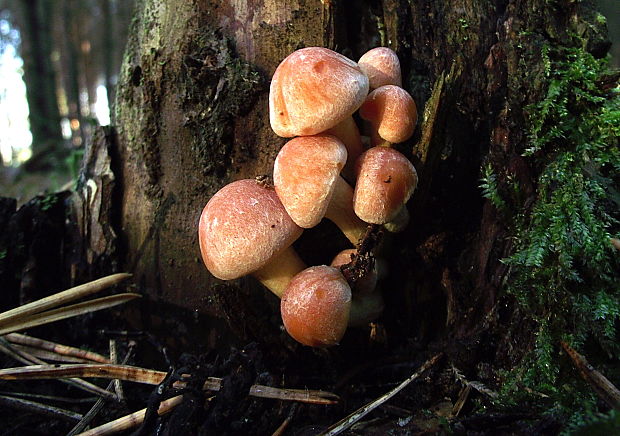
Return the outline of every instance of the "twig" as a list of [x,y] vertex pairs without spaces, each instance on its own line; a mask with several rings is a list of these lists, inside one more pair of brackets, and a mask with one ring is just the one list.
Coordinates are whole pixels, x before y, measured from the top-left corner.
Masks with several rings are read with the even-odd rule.
[[132,300],[141,297],[141,294],[129,293],[124,293],[96,299],[40,313],[23,316],[5,321],[0,329],[0,336],[17,331],[77,316],[84,314],[109,308]]
[[464,385],[459,394],[458,398],[453,407],[451,411],[451,417],[457,417],[460,413],[466,402],[472,389],[472,385]]
[[570,358],[582,377],[593,389],[600,398],[612,408],[616,409],[620,409],[620,392],[611,381],[610,381],[603,375],[589,364],[586,358],[571,347],[566,342],[560,341],[561,345]]
[[46,415],[54,418],[58,418],[71,421],[78,421],[83,417],[79,413],[32,401],[13,397],[11,396],[0,395],[0,404],[6,406]]
[[[138,426],[143,422],[146,412],[146,408],[125,416],[100,426],[79,434],[79,436],[104,436],[113,434]],[[169,412],[183,401],[183,395],[178,395],[162,402],[159,407],[158,412],[160,416]]]
[[[36,364],[44,366],[50,366],[43,361],[25,352],[16,350],[4,339],[0,337],[0,351],[18,361],[27,365]],[[63,382],[90,393],[93,393],[108,399],[116,400],[116,396],[112,393],[105,390],[93,384],[77,378],[71,378],[68,380],[60,380]]]
[[465,386],[468,386],[485,395],[492,399],[497,399],[500,395],[498,393],[488,388],[482,383],[478,381],[469,381],[456,367],[452,365],[452,370],[456,379],[460,382]]
[[120,273],[104,277],[67,290],[16,308],[0,314],[0,325],[3,326],[9,323],[29,316],[61,305],[95,293],[112,286],[130,277],[132,274]]
[[5,334],[5,339],[12,343],[36,347],[62,355],[74,357],[101,363],[110,363],[110,360],[99,354],[90,351],[68,346],[26,335],[18,333],[11,333],[6,335]]
[[427,361],[413,374],[395,388],[382,396],[357,410],[328,428],[325,432],[321,433],[321,436],[332,436],[337,435],[345,431],[373,410],[389,400],[412,382],[418,378],[427,370],[439,361],[443,354],[444,353],[439,353]]

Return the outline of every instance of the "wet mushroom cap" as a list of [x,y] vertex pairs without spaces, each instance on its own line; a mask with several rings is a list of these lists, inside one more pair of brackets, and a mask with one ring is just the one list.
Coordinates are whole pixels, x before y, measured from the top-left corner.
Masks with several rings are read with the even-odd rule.
[[373,147],[364,153],[359,159],[356,166],[358,176],[354,194],[354,210],[358,217],[366,222],[376,224],[384,224],[395,219],[402,207],[410,198],[417,184],[417,172],[409,160],[397,150],[387,147]]
[[304,228],[311,228],[318,224],[325,214],[334,191],[336,181],[347,160],[347,152],[345,146],[336,138],[329,135],[317,135],[295,138],[286,143],[280,151],[275,161],[274,168],[274,184],[277,194],[288,213],[296,224]]
[[364,119],[371,122],[377,131],[378,135],[383,139],[392,143],[400,143],[405,141],[413,135],[417,120],[417,109],[414,101],[407,91],[397,86],[390,85],[386,85],[376,89],[370,93],[363,104],[360,108],[360,116]]
[[335,126],[353,114],[365,100],[369,90],[368,79],[355,62],[329,49],[317,47],[310,47],[295,51],[281,62],[274,73],[270,87],[269,106],[271,127],[277,135],[284,137],[305,136],[320,133]]
[[284,325],[288,333],[299,342],[306,345],[316,347],[324,347],[338,344],[345,333],[349,319],[351,304],[351,289],[341,273],[337,268],[323,265],[308,268],[294,277],[289,284],[282,297],[281,304],[281,313]]
[[210,272],[216,277],[223,280],[230,280],[249,274],[267,264],[269,260],[287,248],[301,235],[302,231],[287,214],[274,189],[253,179],[247,179],[234,182],[224,187],[213,196],[204,208],[199,221],[199,243],[203,261]]
[[391,85],[402,86],[401,71],[399,59],[395,52],[386,47],[377,47],[368,51],[359,59],[358,64],[369,79],[369,83],[371,90],[386,85]]

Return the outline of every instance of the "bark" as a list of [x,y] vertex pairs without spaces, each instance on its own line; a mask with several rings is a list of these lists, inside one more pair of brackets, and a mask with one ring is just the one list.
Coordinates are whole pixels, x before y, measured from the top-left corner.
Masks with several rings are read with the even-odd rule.
[[[546,43],[573,45],[572,35],[580,34],[591,52],[603,56],[608,48],[603,27],[594,21],[591,2],[503,0],[475,0],[406,2],[397,0],[342,2],[253,0],[247,2],[170,0],[163,2],[143,1],[133,26],[120,80],[115,113],[119,150],[119,181],[122,193],[121,232],[126,251],[125,268],[135,273],[139,284],[160,300],[231,318],[219,281],[210,276],[200,261],[196,231],[200,211],[213,193],[232,180],[271,173],[274,157],[284,141],[270,130],[267,110],[268,82],[279,62],[294,50],[306,46],[329,46],[356,60],[368,49],[382,44],[396,50],[402,62],[404,87],[412,94],[420,110],[426,106],[427,114],[414,139],[399,147],[408,154],[420,172],[420,185],[409,207],[413,221],[403,236],[385,242],[391,272],[384,284],[387,301],[386,326],[394,334],[432,339],[447,331],[456,337],[469,337],[496,316],[497,297],[507,270],[499,260],[511,251],[504,223],[492,205],[483,199],[478,187],[482,162],[491,162],[502,180],[513,176],[523,184],[526,198],[535,195],[534,171],[521,156],[526,143],[524,107],[538,100],[544,90],[539,47]],[[298,245],[307,262],[328,263],[337,248],[331,241],[312,241],[333,231],[329,227],[308,232]],[[244,291],[235,298],[260,289],[250,278],[239,281]],[[244,311],[243,301],[234,309]]]
[[24,61],[24,80],[26,84],[30,126],[32,135],[32,147],[33,157],[44,151],[57,149],[62,143],[62,137],[58,104],[55,72],[52,66],[51,56],[52,50],[52,36],[49,18],[52,12],[52,3],[45,0],[25,0],[20,3],[19,18],[22,42],[21,47],[21,54]]

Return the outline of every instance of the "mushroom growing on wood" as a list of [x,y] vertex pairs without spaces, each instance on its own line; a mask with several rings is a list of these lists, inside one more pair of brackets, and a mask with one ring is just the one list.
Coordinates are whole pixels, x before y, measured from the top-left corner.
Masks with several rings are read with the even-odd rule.
[[347,148],[350,158],[354,160],[363,150],[358,128],[351,116],[363,103],[369,91],[368,79],[355,62],[329,49],[317,47],[310,47],[295,51],[281,62],[273,76],[270,88],[269,101],[270,124],[276,134],[283,137],[306,136],[328,131],[341,139]]
[[287,331],[292,337],[303,344],[315,347],[323,347],[337,345],[346,331],[349,321],[352,297],[349,285],[338,269],[324,265],[306,269],[294,277],[282,296],[281,305],[282,320]]
[[417,109],[414,101],[407,91],[397,86],[391,85],[386,85],[378,88],[370,93],[363,104],[360,109],[360,116],[371,123],[372,127],[371,141],[372,145],[387,145],[404,142],[412,136],[417,122]]
[[350,286],[338,268],[323,265],[307,268],[298,274],[291,280],[282,297],[281,304],[281,314],[285,328],[292,337],[303,344],[315,347],[324,347],[337,345],[344,334],[348,326],[362,326],[377,318],[383,311],[383,300],[378,291],[358,296],[352,295]]
[[302,229],[293,222],[282,205],[273,188],[251,178],[234,182],[224,187],[212,197],[202,211],[198,228],[200,249],[205,266],[214,276],[223,280],[229,280],[252,274],[276,295],[281,296],[291,277],[304,269],[305,265],[290,246],[302,234]]
[[386,47],[377,47],[368,51],[359,59],[358,64],[369,79],[370,89],[375,89],[385,85],[394,85],[400,87],[402,86],[401,71],[399,59],[395,52]]
[[356,216],[353,210],[353,189],[341,178],[340,173],[347,159],[347,151],[343,144],[336,138],[330,135],[315,135],[294,138],[284,145],[276,158],[274,166],[274,184],[277,194],[289,215],[296,224],[304,228],[310,228],[316,226],[324,216],[334,222],[353,244],[357,244],[366,231],[367,225]]
[[409,160],[395,149],[386,147],[374,147],[365,152],[360,158],[356,164],[358,176],[354,194],[354,210],[358,217],[367,223],[384,224],[394,220],[401,213],[401,209],[410,198],[417,184],[417,172]]

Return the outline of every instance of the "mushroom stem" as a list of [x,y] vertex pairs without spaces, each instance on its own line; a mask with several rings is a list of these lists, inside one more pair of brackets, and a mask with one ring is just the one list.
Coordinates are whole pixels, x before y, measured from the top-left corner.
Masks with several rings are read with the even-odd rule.
[[349,317],[348,326],[353,327],[361,327],[378,318],[382,314],[384,307],[384,303],[382,295],[380,292],[375,291],[364,294],[353,294],[352,299]]
[[358,127],[351,115],[340,122],[340,123],[324,132],[324,133],[332,135],[339,139],[346,146],[348,157],[344,168],[342,171],[343,176],[350,181],[355,181],[355,171],[354,166],[357,159],[364,151],[364,147]]
[[277,296],[281,298],[284,291],[293,277],[306,268],[306,266],[291,245],[289,246],[260,269],[251,274]]
[[410,215],[406,206],[407,205],[403,205],[397,214],[391,221],[384,224],[384,228],[388,231],[392,233],[399,233],[405,230],[409,223],[410,219]]
[[361,220],[355,213],[353,209],[353,198],[354,192],[350,185],[341,177],[338,177],[335,183],[335,187],[332,198],[327,209],[325,216],[327,218],[336,224],[353,245],[357,245],[360,240],[364,237],[368,224]]

